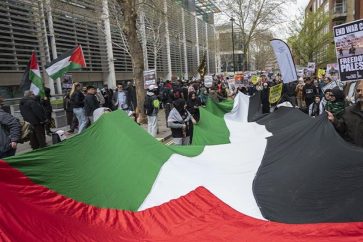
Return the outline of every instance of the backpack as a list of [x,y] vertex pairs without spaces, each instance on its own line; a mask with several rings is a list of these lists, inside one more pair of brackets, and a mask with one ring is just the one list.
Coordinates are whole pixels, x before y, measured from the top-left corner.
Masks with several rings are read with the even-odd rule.
[[30,141],[30,136],[33,131],[31,124],[25,121],[22,121],[20,122],[21,126],[21,136],[19,142],[19,143],[23,143],[29,141]]

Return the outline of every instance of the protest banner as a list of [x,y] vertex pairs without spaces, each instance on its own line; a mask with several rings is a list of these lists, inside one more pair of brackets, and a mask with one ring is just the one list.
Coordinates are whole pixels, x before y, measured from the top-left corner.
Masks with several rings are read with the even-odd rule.
[[205,87],[209,88],[212,87],[213,83],[213,77],[211,75],[207,75],[205,76],[204,77],[204,83]]
[[295,66],[290,49],[287,44],[283,41],[279,39],[274,39],[270,41],[275,54],[282,76],[283,82],[286,83],[292,82],[298,80]]
[[282,92],[283,85],[281,82],[280,84],[270,87],[269,94],[269,103],[271,104],[276,103],[280,100]]
[[334,27],[334,36],[336,51],[337,59],[339,67],[340,77],[341,81],[352,81],[357,80],[363,78],[363,20],[356,21],[340,25]]

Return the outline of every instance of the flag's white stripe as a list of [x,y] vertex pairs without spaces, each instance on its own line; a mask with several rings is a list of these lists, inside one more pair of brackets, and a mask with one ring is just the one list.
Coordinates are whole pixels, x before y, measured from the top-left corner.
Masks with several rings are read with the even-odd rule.
[[31,69],[32,72],[36,74],[40,79],[41,77],[41,75],[39,69]]
[[141,210],[162,204],[186,194],[199,186],[203,186],[209,190],[215,195],[233,208],[247,215],[260,219],[264,219],[258,207],[252,192],[252,184],[263,157],[267,142],[266,137],[271,135],[264,127],[255,123],[248,123],[247,119],[249,100],[247,96],[241,94],[236,97],[234,107],[231,113],[225,115],[225,121],[230,132],[230,144],[217,145],[205,147],[204,151],[198,156],[191,158],[179,155],[172,155],[168,161],[164,164],[159,173],[149,194],[138,210]]
[[30,90],[35,94],[33,95],[38,95],[40,91],[39,87],[38,87],[32,83],[31,82]]
[[49,76],[51,76],[56,73],[65,68],[70,64],[70,62],[69,60],[71,56],[69,56],[55,63],[47,68],[46,71],[47,72]]

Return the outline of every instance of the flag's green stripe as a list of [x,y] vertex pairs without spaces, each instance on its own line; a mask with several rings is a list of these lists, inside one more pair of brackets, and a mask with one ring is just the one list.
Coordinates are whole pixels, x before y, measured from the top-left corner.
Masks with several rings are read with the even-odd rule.
[[40,91],[39,92],[39,96],[44,97],[45,95],[43,83],[41,77],[39,76],[31,70],[29,72],[29,78],[32,82],[34,85],[38,87]]
[[105,208],[114,208],[130,210],[137,210],[151,189],[161,167],[174,152],[189,156],[194,156],[202,153],[203,147],[170,148],[157,141],[136,124],[121,110],[105,115],[83,133],[54,146],[6,159],[12,166],[20,170],[34,182],[47,187],[61,194],[81,202]]
[[200,108],[200,117],[201,122],[194,126],[193,137],[193,145],[208,145],[225,144],[230,142],[229,139],[230,134],[224,119],[224,115],[232,110],[233,106],[233,100],[228,100],[223,102],[217,103],[214,102],[209,99],[205,108]]
[[6,159],[10,164],[21,171],[34,182],[47,187],[61,194],[81,202],[105,208],[113,208],[131,210],[137,210],[148,194],[157,176],[162,165],[169,159],[172,154],[178,154],[188,156],[194,156],[200,154],[206,144],[214,144],[229,143],[229,133],[223,118],[224,113],[232,108],[232,102],[215,103],[209,101],[207,109],[201,109],[201,122],[195,127],[194,140],[195,145],[186,147],[166,146],[157,141],[136,124],[122,111],[118,111],[105,115],[83,133],[54,146]]
[[56,79],[64,76],[64,74],[73,70],[81,69],[82,67],[82,66],[76,63],[72,62],[70,62],[70,64],[64,68],[55,73],[50,76],[52,79]]

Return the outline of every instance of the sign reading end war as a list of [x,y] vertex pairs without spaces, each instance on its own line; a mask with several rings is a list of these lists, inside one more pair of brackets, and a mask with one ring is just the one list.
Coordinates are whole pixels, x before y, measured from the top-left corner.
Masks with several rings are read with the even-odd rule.
[[334,27],[334,37],[336,48],[336,52],[340,75],[341,81],[352,81],[357,80],[363,78],[363,20],[356,21]]
[[156,85],[156,70],[147,70],[149,71],[144,71],[143,75],[144,77],[144,88],[147,89],[148,89],[148,87],[152,85]]

